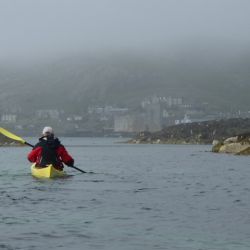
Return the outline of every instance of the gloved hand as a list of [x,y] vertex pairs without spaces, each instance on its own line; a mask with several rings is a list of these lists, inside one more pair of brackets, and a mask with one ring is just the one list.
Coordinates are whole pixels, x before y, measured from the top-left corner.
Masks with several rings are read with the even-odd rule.
[[74,166],[74,160],[71,161],[66,163],[66,165],[70,167]]

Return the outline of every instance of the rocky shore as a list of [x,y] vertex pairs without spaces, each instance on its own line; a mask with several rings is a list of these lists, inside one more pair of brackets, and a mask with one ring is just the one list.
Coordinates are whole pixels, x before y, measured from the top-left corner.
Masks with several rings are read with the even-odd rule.
[[0,147],[3,146],[22,146],[24,145],[20,143],[12,140],[6,137],[1,134],[0,135]]
[[236,119],[219,120],[199,122],[169,126],[158,132],[153,133],[147,132],[143,132],[139,133],[136,137],[128,141],[128,143],[136,143],[140,144],[144,143],[161,144],[213,144],[212,152],[219,152],[241,154],[250,154],[250,119],[234,118]]
[[250,133],[245,133],[247,134],[242,134],[232,137],[225,139],[227,140],[222,141],[214,140],[213,143],[212,152],[219,153],[229,153],[239,155],[250,155]]

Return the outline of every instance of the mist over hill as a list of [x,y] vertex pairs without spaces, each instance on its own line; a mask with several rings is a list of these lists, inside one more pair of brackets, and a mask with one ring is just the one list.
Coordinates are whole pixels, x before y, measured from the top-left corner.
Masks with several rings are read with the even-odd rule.
[[113,105],[132,108],[137,107],[144,98],[152,95],[167,96],[182,96],[188,103],[206,102],[213,108],[219,110],[227,110],[248,109],[250,105],[249,93],[250,89],[250,54],[248,49],[240,50],[236,53],[215,49],[208,49],[191,48],[177,52],[170,53],[164,52],[147,54],[119,53],[95,55],[87,54],[75,54],[47,61],[15,65],[2,62],[0,66],[0,102],[2,110],[20,109],[28,111],[44,108],[52,108],[63,109],[67,111],[81,112],[91,105]]

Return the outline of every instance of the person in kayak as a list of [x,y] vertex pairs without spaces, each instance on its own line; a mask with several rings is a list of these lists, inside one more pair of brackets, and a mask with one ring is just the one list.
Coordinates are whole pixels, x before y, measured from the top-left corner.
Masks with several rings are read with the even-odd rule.
[[39,142],[34,146],[33,150],[29,153],[27,158],[31,162],[32,162],[36,163],[36,167],[46,167],[46,165],[52,164],[55,168],[62,171],[64,166],[63,163],[69,166],[73,166],[74,164],[74,160],[70,154],[67,151],[64,146],[60,143],[59,139],[54,136],[53,128],[49,127],[44,127],[41,138],[39,138]]

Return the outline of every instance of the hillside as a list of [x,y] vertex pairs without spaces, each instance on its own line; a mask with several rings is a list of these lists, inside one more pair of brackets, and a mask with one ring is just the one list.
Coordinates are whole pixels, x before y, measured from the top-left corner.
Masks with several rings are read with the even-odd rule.
[[245,109],[250,106],[249,94],[250,90],[250,53],[231,55],[219,55],[214,52],[198,52],[175,55],[168,54],[156,55],[102,55],[97,56],[89,55],[77,55],[48,62],[38,63],[21,67],[0,64],[0,100],[1,108],[18,107],[28,112],[40,108],[59,108],[67,110],[82,111],[89,105],[101,105],[108,104],[120,106],[136,107],[142,99],[155,94],[169,96],[182,96],[188,102],[208,102],[212,108],[219,110],[232,110]]

